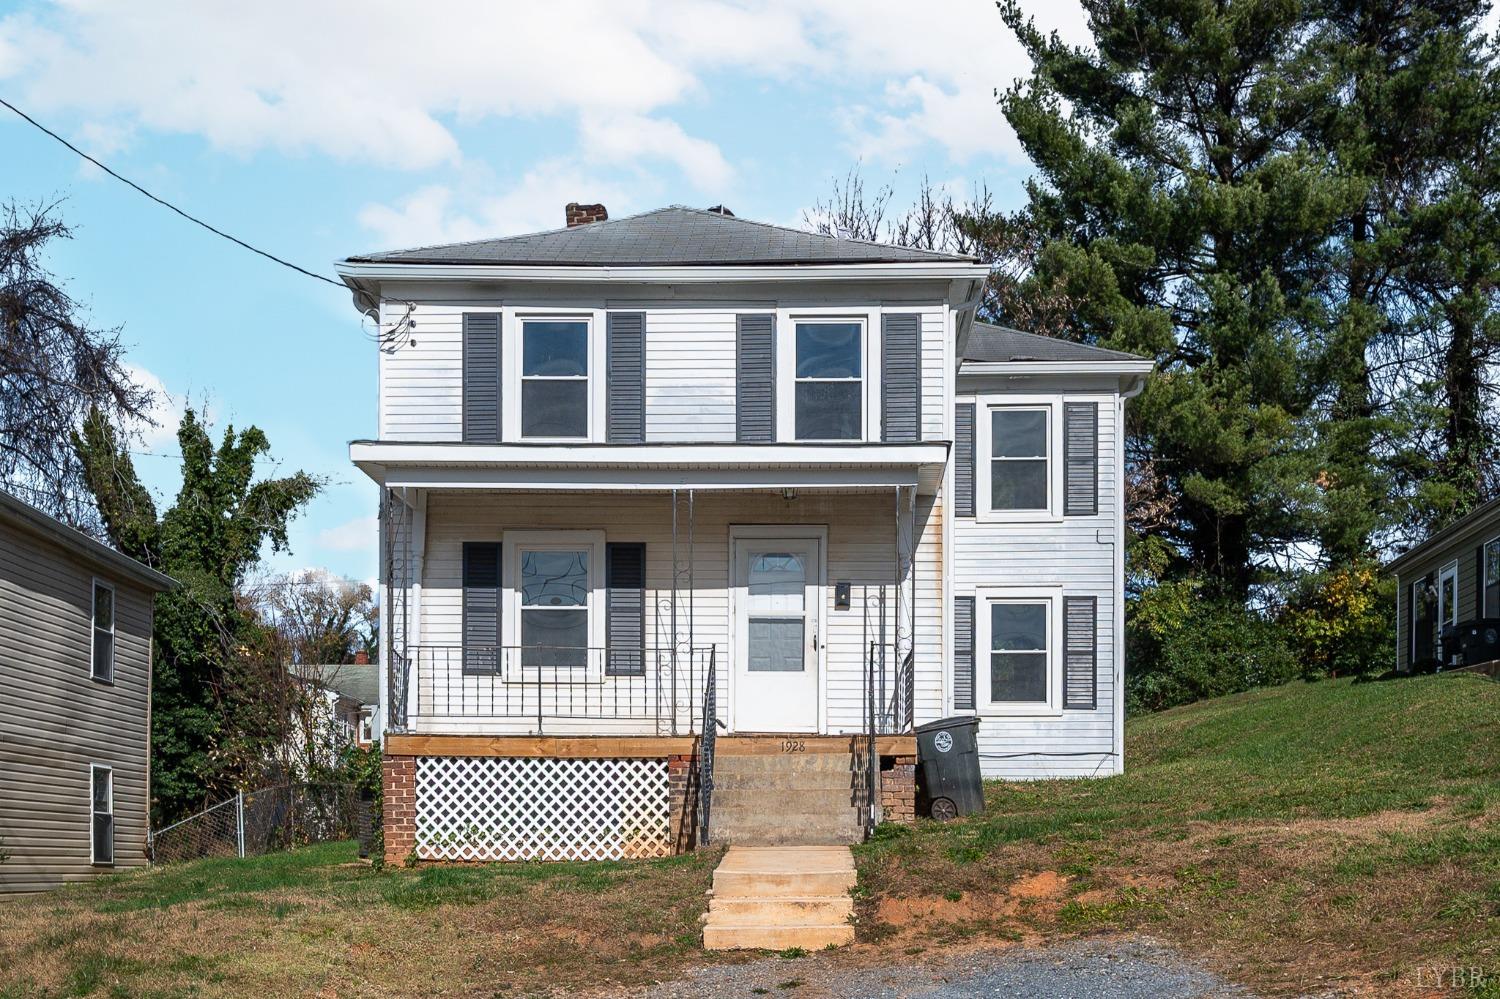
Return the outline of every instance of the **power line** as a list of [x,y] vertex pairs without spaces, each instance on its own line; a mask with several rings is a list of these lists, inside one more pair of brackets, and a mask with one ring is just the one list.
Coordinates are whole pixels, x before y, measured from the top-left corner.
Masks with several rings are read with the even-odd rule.
[[211,225],[157,196],[83,151],[55,132],[49,129],[9,102],[0,97],[0,104],[13,112],[28,123],[120,182],[124,183],[149,199],[167,208],[178,215],[216,235],[274,262],[313,279],[341,288],[345,287],[342,282],[306,269],[248,243]]

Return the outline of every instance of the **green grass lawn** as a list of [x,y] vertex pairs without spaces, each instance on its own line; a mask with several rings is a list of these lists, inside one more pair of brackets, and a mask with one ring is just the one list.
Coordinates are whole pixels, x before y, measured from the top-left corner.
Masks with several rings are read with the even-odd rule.
[[[877,839],[857,849],[861,943],[834,960],[913,960],[935,948],[1057,939],[1107,931],[1143,931],[1198,956],[1227,974],[1271,993],[1361,987],[1373,994],[1500,994],[1472,982],[1471,968],[1500,973],[1500,683],[1451,674],[1388,682],[1299,684],[1211,701],[1133,720],[1127,726],[1126,774],[1102,780],[989,784],[987,813],[953,823],[882,828]],[[649,982],[697,963],[740,959],[699,951],[699,917],[718,851],[651,862],[374,869],[356,862],[352,844],[329,844],[246,861],[212,860],[132,874],[0,906],[0,998],[74,996],[541,994],[574,986]]]

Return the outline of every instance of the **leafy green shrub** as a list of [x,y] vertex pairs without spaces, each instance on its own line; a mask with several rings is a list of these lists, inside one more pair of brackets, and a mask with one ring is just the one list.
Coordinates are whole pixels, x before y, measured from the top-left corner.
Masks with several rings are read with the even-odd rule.
[[1381,572],[1374,562],[1362,562],[1336,570],[1310,575],[1301,581],[1283,618],[1307,678],[1360,675],[1383,671],[1394,666],[1391,650],[1395,643],[1395,579]]
[[1301,675],[1285,626],[1231,601],[1206,597],[1194,580],[1157,584],[1133,599],[1127,614],[1127,711],[1154,711],[1202,699],[1283,683]]

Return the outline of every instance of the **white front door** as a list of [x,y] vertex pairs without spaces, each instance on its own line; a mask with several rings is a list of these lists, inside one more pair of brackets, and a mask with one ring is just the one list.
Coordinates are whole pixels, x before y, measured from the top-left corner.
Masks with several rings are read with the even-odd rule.
[[821,588],[821,544],[816,538],[739,538],[735,543],[734,613],[735,617],[735,669],[731,708],[734,730],[742,732],[817,732],[819,717],[819,668]]

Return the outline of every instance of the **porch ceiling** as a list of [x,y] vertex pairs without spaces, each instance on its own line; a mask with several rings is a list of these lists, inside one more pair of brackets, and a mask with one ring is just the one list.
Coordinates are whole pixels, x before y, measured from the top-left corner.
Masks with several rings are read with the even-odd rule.
[[351,460],[376,482],[393,488],[478,489],[517,491],[666,491],[674,489],[729,490],[779,490],[783,489],[861,491],[914,485],[920,494],[936,493],[950,448],[946,442],[914,444],[817,444],[771,445],[741,444],[553,445],[378,442],[356,441],[350,447]]

